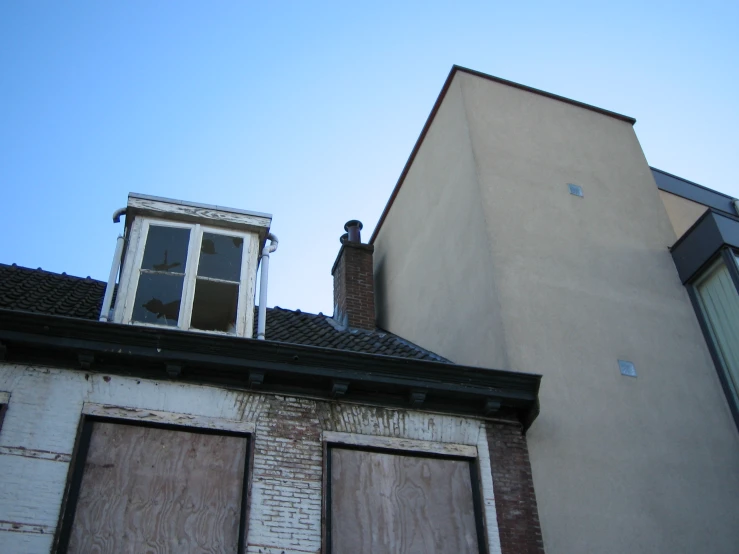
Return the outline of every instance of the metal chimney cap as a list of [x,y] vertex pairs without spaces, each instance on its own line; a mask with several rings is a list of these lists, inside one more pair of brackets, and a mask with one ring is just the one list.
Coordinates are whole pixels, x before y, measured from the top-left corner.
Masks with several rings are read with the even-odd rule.
[[350,227],[358,227],[359,231],[363,229],[363,225],[361,221],[357,220],[350,220],[344,225],[344,229],[345,231],[349,231]]

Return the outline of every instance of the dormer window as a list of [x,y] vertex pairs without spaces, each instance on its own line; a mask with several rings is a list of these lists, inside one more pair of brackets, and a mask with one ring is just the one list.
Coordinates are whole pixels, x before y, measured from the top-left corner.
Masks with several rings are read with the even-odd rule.
[[[199,205],[131,194],[127,211],[127,231],[129,237],[115,312],[114,322],[173,327],[180,329],[232,334],[250,337],[253,323],[254,293],[259,246],[268,229],[269,216],[220,208],[211,210],[193,209],[184,214],[182,206],[204,208]],[[176,221],[179,219],[203,221]],[[149,200],[142,206],[143,199]]]

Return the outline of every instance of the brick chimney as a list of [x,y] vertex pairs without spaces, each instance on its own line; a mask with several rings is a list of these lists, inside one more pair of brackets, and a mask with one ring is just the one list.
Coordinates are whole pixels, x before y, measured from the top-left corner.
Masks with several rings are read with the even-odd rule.
[[334,320],[340,325],[346,327],[375,330],[375,322],[373,260],[374,245],[362,244],[360,232],[363,226],[359,220],[351,220],[345,224],[344,229],[348,232],[341,237],[341,246],[332,270],[332,275],[334,279]]

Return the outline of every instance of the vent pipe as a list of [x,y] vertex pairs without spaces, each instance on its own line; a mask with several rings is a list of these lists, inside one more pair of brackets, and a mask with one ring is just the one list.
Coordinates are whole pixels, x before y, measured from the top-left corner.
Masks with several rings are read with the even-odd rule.
[[277,250],[278,244],[278,239],[274,234],[269,233],[266,238],[270,240],[270,244],[265,246],[262,252],[260,286],[260,295],[258,311],[257,340],[265,340],[266,314],[269,262],[270,254]]
[[363,228],[363,224],[358,220],[350,220],[345,224],[344,229],[347,233],[347,241],[355,243],[361,243],[361,233],[360,233]]

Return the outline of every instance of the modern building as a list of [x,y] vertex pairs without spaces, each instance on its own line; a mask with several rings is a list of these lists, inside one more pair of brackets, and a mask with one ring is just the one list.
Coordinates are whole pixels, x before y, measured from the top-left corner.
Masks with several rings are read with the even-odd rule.
[[634,130],[632,118],[456,66],[449,75],[372,236],[378,325],[457,363],[541,374],[541,414],[526,433],[545,549],[548,554],[599,553],[736,552],[739,541],[739,441],[736,391],[739,384],[739,277],[735,249],[739,248],[739,220],[733,199],[649,167]]
[[262,268],[276,245],[270,215],[133,194],[115,217],[126,216],[109,283],[0,264],[0,506],[0,551],[15,554],[49,552],[201,552],[268,554],[413,552],[538,553],[542,545],[524,432],[538,414],[539,375],[459,365],[375,326],[372,275],[373,247],[361,243],[359,222],[349,222],[333,270],[337,311],[333,317],[280,309],[266,310],[266,328],[255,320],[254,291],[260,252]]

